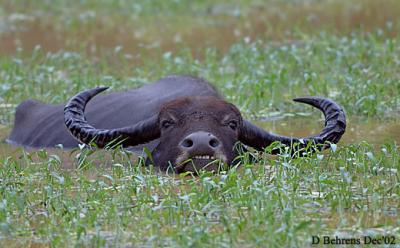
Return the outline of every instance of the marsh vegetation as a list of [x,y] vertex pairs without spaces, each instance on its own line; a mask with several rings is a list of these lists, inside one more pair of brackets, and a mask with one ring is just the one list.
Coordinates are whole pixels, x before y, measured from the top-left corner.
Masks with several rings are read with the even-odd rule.
[[[110,1],[0,1],[0,158],[0,245],[9,247],[84,246],[146,246],[299,247],[310,246],[312,235],[351,237],[394,235],[400,244],[400,180],[399,176],[400,112],[400,2],[393,0],[313,1],[238,1],[234,3],[218,1]],[[62,103],[79,91],[101,85],[111,86],[113,91],[135,88],[170,74],[192,74],[206,78],[231,102],[237,106],[245,117],[272,131],[288,135],[302,136],[318,132],[324,123],[321,113],[301,104],[292,104],[291,98],[308,95],[317,95],[332,98],[343,106],[349,119],[347,131],[338,145],[308,157],[292,158],[284,153],[278,156],[251,152],[243,154],[241,166],[219,174],[203,173],[198,176],[161,174],[143,166],[143,159],[125,150],[102,151],[82,150],[65,151],[57,149],[36,150],[11,147],[3,142],[11,129],[15,108],[21,101],[32,98],[51,103]],[[257,157],[257,163],[251,162],[250,156]]]

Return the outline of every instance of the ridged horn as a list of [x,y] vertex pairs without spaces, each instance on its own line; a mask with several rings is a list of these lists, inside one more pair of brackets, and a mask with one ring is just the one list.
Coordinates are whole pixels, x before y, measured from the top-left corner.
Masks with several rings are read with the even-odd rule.
[[125,147],[139,145],[153,140],[159,138],[160,134],[157,117],[156,115],[131,126],[113,129],[97,129],[87,122],[84,113],[87,103],[95,96],[101,92],[105,91],[109,87],[100,87],[88,90],[79,93],[68,101],[64,109],[64,122],[71,134],[77,139],[85,144],[89,144],[93,143],[102,148],[111,142],[114,144],[119,144]]
[[[293,101],[305,103],[317,108],[322,111],[325,117],[325,126],[320,134],[302,138],[288,137],[271,133],[260,128],[246,120],[244,121],[242,129],[241,129],[239,138],[241,142],[258,150],[262,150],[273,142],[278,141],[286,145],[291,146],[295,143],[298,143],[297,148],[301,148],[306,146],[309,141],[313,142],[316,144],[325,144],[323,147],[326,148],[330,146],[325,143],[329,142],[336,144],[340,139],[344,133],[346,128],[346,118],[343,109],[338,104],[331,100],[318,97],[305,97],[301,98],[295,98]],[[274,150],[275,154],[278,151]]]

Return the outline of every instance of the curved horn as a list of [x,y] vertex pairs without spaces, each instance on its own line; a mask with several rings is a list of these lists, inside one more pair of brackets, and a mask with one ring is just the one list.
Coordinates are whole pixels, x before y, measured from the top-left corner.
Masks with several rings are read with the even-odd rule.
[[[302,98],[295,98],[294,101],[309,104],[319,109],[324,113],[325,119],[325,126],[320,134],[300,139],[296,138],[283,136],[270,133],[260,128],[245,120],[239,137],[240,141],[247,145],[255,148],[259,150],[262,150],[273,142],[278,141],[286,145],[291,146],[295,143],[300,143],[300,148],[305,147],[307,143],[311,141],[317,144],[325,144],[325,142],[337,143],[345,132],[346,124],[346,118],[343,109],[336,103],[328,99],[316,97],[306,97]],[[278,152],[274,150],[273,152]]]
[[64,109],[64,121],[68,129],[73,136],[80,141],[87,144],[92,142],[101,148],[113,141],[113,144],[120,144],[126,147],[146,143],[158,138],[160,135],[160,131],[158,125],[158,118],[156,115],[134,125],[115,129],[97,129],[89,124],[86,120],[84,113],[85,108],[90,99],[104,90],[108,89],[108,87],[100,87],[84,91],[71,98],[66,105]]

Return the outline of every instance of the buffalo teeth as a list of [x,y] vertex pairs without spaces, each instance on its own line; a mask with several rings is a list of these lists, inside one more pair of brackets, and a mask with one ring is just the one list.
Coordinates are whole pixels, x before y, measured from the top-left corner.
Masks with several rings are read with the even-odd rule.
[[204,155],[198,155],[193,157],[196,159],[210,159],[208,160],[212,159],[210,160],[215,160],[215,157],[214,156]]

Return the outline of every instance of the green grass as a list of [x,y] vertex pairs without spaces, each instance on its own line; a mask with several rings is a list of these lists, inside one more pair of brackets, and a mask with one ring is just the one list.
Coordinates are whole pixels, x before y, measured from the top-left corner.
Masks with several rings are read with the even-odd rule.
[[[79,91],[100,85],[110,86],[116,91],[134,88],[171,74],[189,74],[201,76],[209,81],[249,119],[288,117],[274,123],[272,129],[310,133],[320,128],[315,125],[317,115],[304,105],[290,103],[291,98],[308,95],[318,95],[332,98],[344,107],[349,120],[348,131],[336,148],[307,157],[290,159],[287,155],[243,154],[241,166],[217,175],[204,173],[196,177],[181,175],[165,175],[143,166],[143,159],[123,150],[109,151],[21,150],[0,143],[0,245],[9,247],[32,246],[109,246],[280,247],[306,247],[311,245],[312,234],[358,238],[364,236],[394,235],[400,245],[399,214],[400,208],[400,157],[399,153],[400,79],[399,1],[382,1],[380,7],[373,1],[269,1],[266,9],[261,1],[239,1],[235,4],[209,1],[142,1],[132,5],[130,1],[60,1],[45,2],[0,1],[0,83],[0,138],[5,139],[12,125],[15,106],[22,101],[31,98],[51,103],[62,103]],[[36,46],[34,33],[28,30],[39,31],[41,46]],[[140,38],[119,38],[138,30]],[[250,164],[248,156],[255,156],[259,161]],[[178,32],[183,41],[172,41]],[[280,8],[282,15],[275,15],[274,8]],[[156,45],[142,48],[139,43]],[[51,40],[46,44],[46,30]],[[237,27],[241,34],[232,35]]]
[[[343,147],[307,158],[288,159],[285,155],[275,157],[263,156],[258,164],[250,164],[245,157],[242,166],[218,175],[204,173],[198,177],[161,175],[132,163],[128,152],[116,151],[111,158],[101,153],[88,155],[89,167],[70,170],[63,169],[62,158],[43,151],[24,153],[20,159],[8,155],[2,162],[0,192],[3,198],[0,207],[2,241],[16,246],[31,243],[58,245],[103,245],[122,246],[128,244],[179,246],[273,246],[280,247],[310,245],[311,235],[332,235],[338,231],[353,237],[388,234],[399,235],[399,223],[397,216],[400,191],[398,174],[400,157],[395,144],[386,144],[377,152],[366,143]],[[94,161],[103,161],[99,167]]]
[[[95,60],[80,53],[68,52],[46,53],[37,47],[30,56],[2,57],[0,61],[2,87],[0,89],[0,102],[15,104],[32,97],[48,102],[57,103],[63,102],[78,91],[99,85],[109,85],[114,90],[130,89],[171,74],[188,74],[202,76],[215,85],[227,98],[238,106],[245,113],[257,115],[274,111],[286,111],[294,106],[286,104],[294,97],[309,95],[318,95],[332,98],[342,104],[348,114],[382,118],[396,116],[400,109],[400,77],[398,73],[400,48],[398,38],[388,38],[377,32],[365,34],[356,32],[349,36],[333,36],[324,34],[304,38],[300,43],[272,46],[260,40],[251,43],[241,42],[233,44],[224,55],[211,48],[203,51],[204,60],[195,59],[189,50],[183,48],[179,51],[162,53],[156,64],[153,57],[144,58],[141,66],[133,67],[123,53],[114,52],[100,57]],[[300,104],[297,110],[304,109]]]

